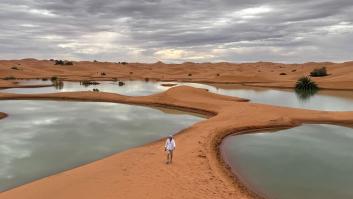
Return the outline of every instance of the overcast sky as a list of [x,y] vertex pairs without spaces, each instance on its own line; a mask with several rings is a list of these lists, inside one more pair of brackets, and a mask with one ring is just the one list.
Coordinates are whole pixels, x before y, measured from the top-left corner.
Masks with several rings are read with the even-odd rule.
[[238,62],[269,61],[281,62],[340,61],[353,60],[353,0],[195,0],[0,0],[0,59],[8,59],[33,57],[41,59],[54,58],[82,60],[92,60],[154,62],[160,60],[164,62],[182,62],[186,61],[203,62],[217,62],[221,61]]

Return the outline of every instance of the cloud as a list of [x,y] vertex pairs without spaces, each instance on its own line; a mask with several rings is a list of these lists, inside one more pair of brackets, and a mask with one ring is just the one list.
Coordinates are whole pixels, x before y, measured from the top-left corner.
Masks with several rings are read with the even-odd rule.
[[110,0],[95,1],[89,0],[4,0],[0,2],[0,58],[5,59],[29,57],[44,58],[60,58],[120,61],[125,60],[129,61],[152,62],[159,60],[166,62],[174,62],[195,61],[199,62],[214,61],[228,61],[232,62],[259,61],[303,62],[310,61],[337,61],[352,60],[351,52],[353,48],[349,41],[353,41],[353,15],[353,3],[349,0],[300,0],[296,1],[282,0],[270,0],[265,2],[258,0],[207,0],[203,1],[163,0],[138,0],[134,1],[122,0],[118,1]]

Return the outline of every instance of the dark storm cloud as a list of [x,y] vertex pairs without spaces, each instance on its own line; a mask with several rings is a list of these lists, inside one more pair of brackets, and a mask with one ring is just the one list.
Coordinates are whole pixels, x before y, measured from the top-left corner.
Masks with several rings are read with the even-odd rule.
[[173,0],[137,0],[133,1],[123,0],[56,0],[1,0],[0,5],[0,55],[2,59],[27,57],[48,58],[88,59],[123,60],[150,62],[161,60],[169,62],[194,61],[276,61],[289,62],[322,61],[328,60],[337,61],[353,59],[351,53],[353,48],[350,44],[353,39],[353,4],[351,0],[299,0],[295,1],[275,0],[264,1],[256,0],[205,0],[201,1]]

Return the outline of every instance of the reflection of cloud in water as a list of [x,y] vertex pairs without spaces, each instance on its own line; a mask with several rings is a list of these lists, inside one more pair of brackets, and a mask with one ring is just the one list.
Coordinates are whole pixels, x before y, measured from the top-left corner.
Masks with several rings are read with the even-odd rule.
[[[310,98],[310,101],[303,101],[296,96],[295,92],[291,90],[279,89],[263,88],[259,89],[258,87],[244,87],[237,85],[237,87],[231,89],[217,88],[216,85],[209,85],[196,83],[170,82],[168,83],[176,83],[179,85],[186,85],[198,88],[203,88],[218,94],[226,95],[250,99],[251,102],[276,105],[281,106],[300,108],[321,110],[334,111],[340,111],[353,110],[352,99],[348,99],[341,97],[337,97],[318,94]],[[107,92],[118,93],[124,95],[137,96],[141,96],[159,93],[170,88],[161,86],[162,82],[127,81],[123,81],[127,83],[123,86],[118,86],[116,82],[99,82],[102,84],[86,87],[84,87],[77,82],[64,82],[64,89],[58,91],[53,88],[28,88],[6,89],[2,91],[6,92],[29,93],[41,93],[71,91],[86,91],[94,89],[92,88],[97,88],[101,91]],[[340,96],[344,96],[348,95],[349,91],[337,91],[336,93]]]
[[17,136],[17,140],[14,142],[1,142],[0,149],[0,166],[1,164],[0,171],[0,181],[1,183],[1,178],[5,178],[10,179],[8,178],[13,178],[14,176],[10,171],[12,167],[12,162],[17,159],[25,158],[26,157],[30,157],[31,153],[31,151],[27,149],[23,146],[26,145],[26,139],[24,140],[20,140]]
[[[6,120],[0,120],[0,191],[42,177],[98,159],[119,151],[150,142],[183,129],[202,119],[188,115],[172,115],[164,114],[157,110],[145,107],[110,103],[92,102],[73,102],[35,101],[26,100],[22,101],[0,101],[0,109],[10,115]],[[24,111],[26,107],[32,111]]]
[[32,121],[32,124],[37,125],[47,125],[52,124],[59,120],[59,118],[47,118],[45,119],[44,119]]

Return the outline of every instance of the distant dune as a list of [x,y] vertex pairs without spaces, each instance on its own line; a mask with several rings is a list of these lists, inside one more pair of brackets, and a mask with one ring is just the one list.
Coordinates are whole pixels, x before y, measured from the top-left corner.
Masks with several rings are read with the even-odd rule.
[[[67,80],[81,80],[85,79],[104,80],[111,80],[114,78],[125,80],[146,80],[169,81],[203,82],[212,83],[240,83],[248,85],[259,86],[289,88],[293,87],[296,80],[303,75],[309,75],[313,69],[323,67],[327,68],[329,76],[312,78],[318,83],[321,88],[330,89],[353,89],[353,62],[337,63],[326,62],[318,63],[310,62],[303,64],[286,64],[266,62],[246,63],[237,64],[229,63],[194,63],[188,62],[181,64],[166,64],[159,62],[154,64],[128,63],[94,62],[87,61],[73,62],[73,65],[55,65],[55,61],[28,59],[10,60],[0,61],[0,78],[12,77],[19,78],[49,78],[52,76],[59,76]],[[11,85],[12,81],[6,81],[0,80],[0,87],[5,87]]]

